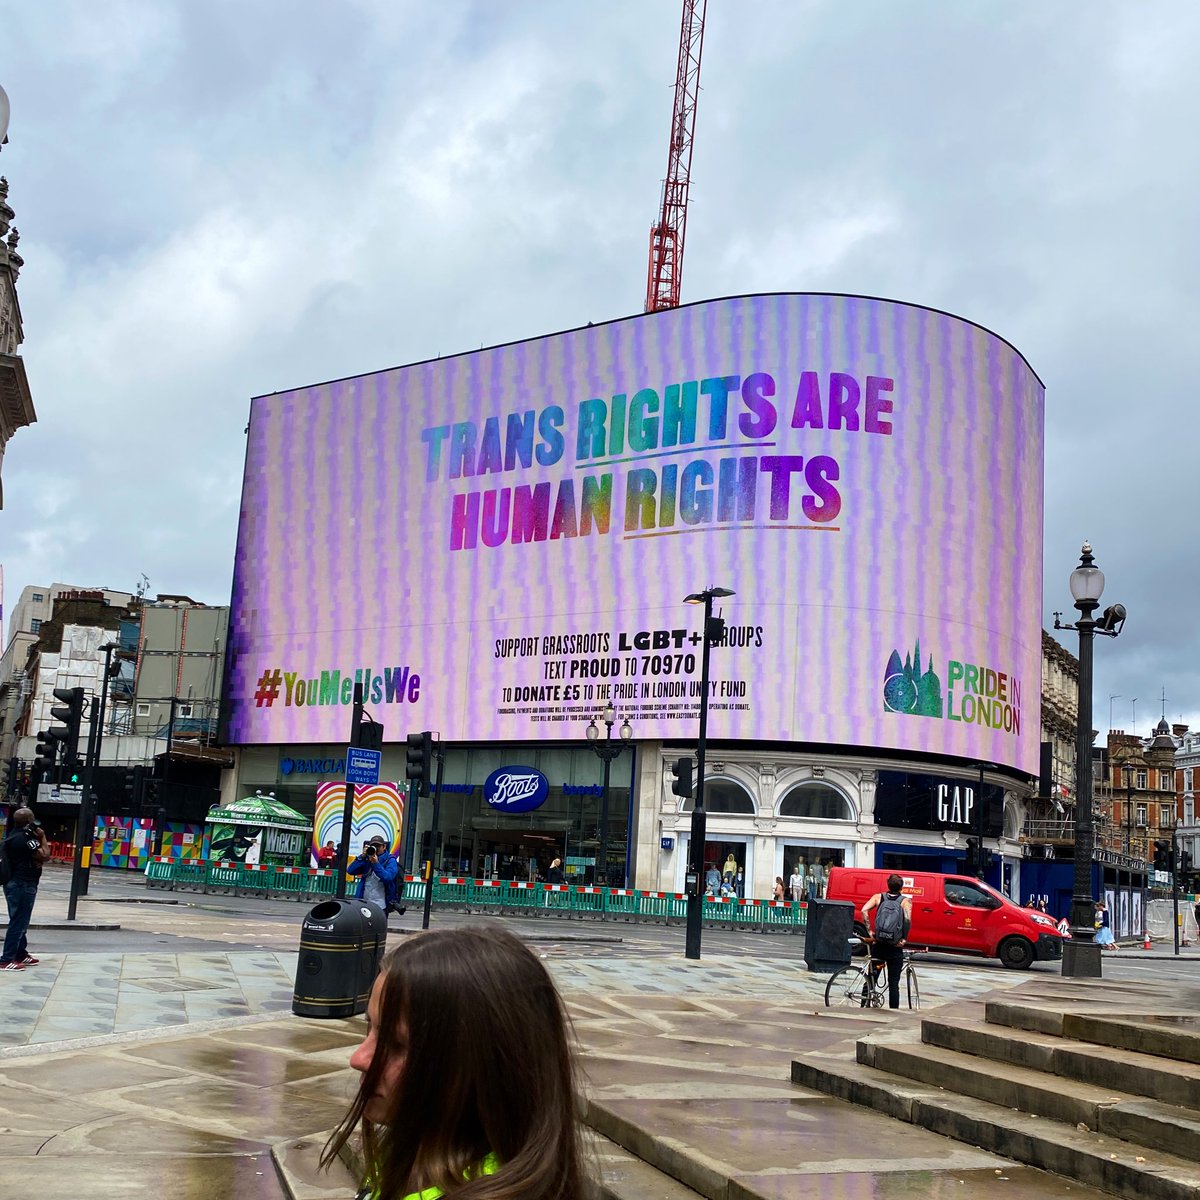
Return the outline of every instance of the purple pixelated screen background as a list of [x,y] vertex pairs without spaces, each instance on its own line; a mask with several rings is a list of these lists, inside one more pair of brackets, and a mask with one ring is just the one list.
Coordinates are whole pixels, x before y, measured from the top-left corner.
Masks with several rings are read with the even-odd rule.
[[591,717],[610,702],[641,738],[693,736],[699,709],[702,609],[681,603],[686,595],[717,585],[737,593],[718,604],[728,635],[711,653],[709,736],[928,751],[1038,771],[1044,388],[1016,350],[968,321],[913,305],[861,297],[783,293],[723,299],[258,398],[252,404],[233,593],[227,734],[232,743],[335,743],[345,739],[356,680],[390,741],[430,728],[447,740],[578,740]]

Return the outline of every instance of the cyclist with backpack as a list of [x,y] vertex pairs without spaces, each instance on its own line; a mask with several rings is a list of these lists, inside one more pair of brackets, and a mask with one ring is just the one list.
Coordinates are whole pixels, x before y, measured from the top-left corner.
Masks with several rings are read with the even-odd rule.
[[874,912],[874,939],[871,945],[871,957],[876,971],[886,965],[889,999],[889,1007],[898,1009],[900,1005],[900,979],[903,966],[903,948],[911,925],[912,911],[911,898],[902,894],[903,878],[894,872],[887,879],[888,892],[874,895],[862,906],[863,918],[871,925],[870,913]]

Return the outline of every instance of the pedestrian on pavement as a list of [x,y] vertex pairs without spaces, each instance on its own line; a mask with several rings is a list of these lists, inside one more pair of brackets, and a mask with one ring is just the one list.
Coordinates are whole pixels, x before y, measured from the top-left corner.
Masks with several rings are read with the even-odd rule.
[[781,876],[777,876],[775,881],[773,898],[777,901],[785,900],[787,897],[786,889]]
[[360,877],[354,897],[376,904],[387,913],[392,912],[403,913],[406,909],[398,903],[397,879],[399,875],[399,862],[388,852],[386,840],[381,836],[377,835],[367,841],[361,854],[347,868],[348,874]]
[[321,1163],[329,1165],[361,1122],[366,1179],[360,1197],[375,1200],[430,1200],[434,1197],[484,1195],[490,1200],[583,1200],[586,1194],[577,1112],[576,1082],[564,1006],[542,962],[507,930],[470,926],[417,935],[389,954],[369,998],[366,1035],[349,1060],[362,1077],[355,1100],[325,1146]]
[[547,877],[547,882],[552,885],[561,885],[565,883],[565,879],[562,867],[562,860],[556,857],[552,861],[548,870]]
[[42,866],[50,857],[50,849],[44,831],[29,807],[20,807],[12,813],[12,829],[4,840],[4,857],[10,876],[4,887],[8,913],[8,925],[0,958],[0,970],[16,971],[38,964],[39,960],[28,953],[27,935],[42,871]]
[[317,868],[332,868],[336,865],[337,851],[333,840],[329,840],[317,851]]
[[1104,950],[1116,950],[1117,946],[1112,930],[1110,916],[1105,901],[1102,899],[1095,902],[1095,941]]
[[903,950],[911,925],[912,913],[911,898],[902,894],[903,878],[894,872],[887,879],[888,892],[874,895],[863,904],[863,919],[871,926],[870,913],[874,912],[874,935],[871,945],[871,957],[876,970],[886,966],[890,1009],[898,1009],[900,1005],[900,977],[903,966]]

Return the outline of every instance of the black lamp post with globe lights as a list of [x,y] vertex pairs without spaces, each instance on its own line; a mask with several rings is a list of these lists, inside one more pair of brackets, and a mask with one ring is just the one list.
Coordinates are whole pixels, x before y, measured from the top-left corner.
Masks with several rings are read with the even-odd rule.
[[[604,709],[601,718],[605,725],[605,736],[602,743],[599,739],[599,729],[594,718],[590,720],[586,730],[589,748],[601,758],[604,765],[600,820],[600,833],[598,855],[597,883],[602,886],[608,886],[608,837],[610,770],[612,762],[622,753],[634,732],[628,719],[624,719],[619,732],[620,741],[613,743],[612,730],[617,718],[616,711],[610,702]],[[626,857],[626,877],[628,872],[628,862]]]
[[1094,942],[1094,906],[1092,894],[1092,864],[1094,847],[1093,779],[1091,757],[1092,739],[1093,636],[1097,633],[1112,637],[1119,634],[1126,618],[1126,609],[1119,604],[1109,606],[1098,621],[1092,618],[1104,589],[1104,575],[1094,563],[1091,544],[1085,541],[1082,547],[1080,563],[1070,574],[1070,588],[1079,617],[1073,625],[1060,623],[1061,612],[1055,612],[1055,629],[1075,629],[1079,635],[1078,713],[1076,756],[1076,806],[1074,848],[1074,887],[1070,922],[1072,939],[1064,944],[1062,975],[1099,978],[1101,974],[1100,947]]
[[704,853],[706,837],[706,812],[704,806],[704,788],[708,709],[709,675],[709,654],[711,646],[723,641],[725,632],[724,620],[713,616],[713,601],[736,595],[732,590],[717,586],[686,596],[683,603],[704,605],[704,625],[701,664],[701,686],[694,800],[689,839],[689,861],[686,872],[687,909],[686,913],[685,958],[699,960],[701,952],[704,888]]

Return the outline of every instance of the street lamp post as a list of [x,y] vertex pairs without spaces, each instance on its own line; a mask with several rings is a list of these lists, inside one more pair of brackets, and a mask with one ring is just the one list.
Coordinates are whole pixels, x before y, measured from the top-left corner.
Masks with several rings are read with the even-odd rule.
[[721,587],[712,587],[685,597],[685,603],[704,605],[704,622],[701,663],[701,688],[695,793],[689,841],[689,862],[687,872],[687,905],[685,947],[685,958],[700,960],[704,891],[704,849],[706,838],[706,813],[704,807],[705,764],[709,687],[709,654],[712,643],[722,639],[724,632],[724,622],[712,615],[713,599],[733,596],[735,592]]
[[[599,729],[594,718],[589,723],[586,733],[590,749],[599,756],[603,763],[603,782],[601,804],[599,848],[598,852],[599,864],[598,883],[602,886],[608,885],[608,863],[607,858],[608,842],[610,770],[613,761],[621,754],[634,733],[628,719],[624,720],[619,731],[620,741],[613,743],[611,734],[618,715],[610,702],[604,709],[601,718],[605,725],[605,737],[603,742],[599,742]],[[626,855],[626,877],[628,873],[628,855]]]
[[1094,942],[1094,907],[1092,895],[1092,865],[1094,849],[1093,777],[1091,760],[1092,732],[1093,638],[1096,633],[1117,637],[1124,623],[1126,612],[1122,605],[1113,605],[1106,609],[1098,622],[1092,618],[1104,589],[1104,575],[1094,563],[1091,545],[1085,541],[1082,547],[1080,563],[1070,574],[1070,588],[1079,617],[1073,625],[1060,623],[1061,613],[1055,613],[1055,629],[1075,629],[1079,635],[1078,718],[1076,753],[1076,810],[1074,848],[1074,886],[1071,915],[1071,940],[1064,944],[1062,975],[1097,978],[1101,976],[1100,947]]

